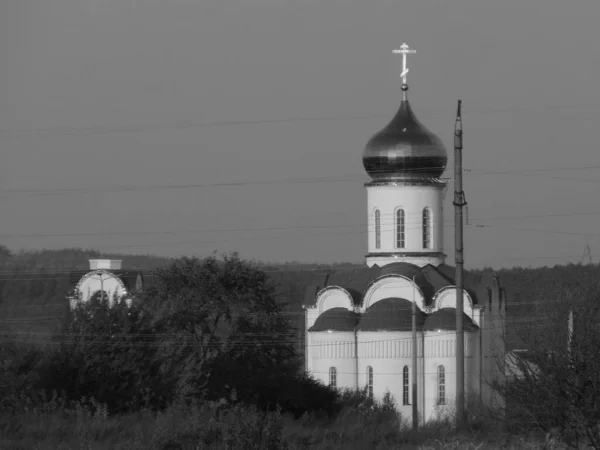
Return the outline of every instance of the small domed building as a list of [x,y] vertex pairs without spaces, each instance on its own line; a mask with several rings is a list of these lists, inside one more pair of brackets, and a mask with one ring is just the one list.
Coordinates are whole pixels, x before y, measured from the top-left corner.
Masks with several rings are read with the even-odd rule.
[[122,269],[122,261],[111,259],[89,259],[90,266],[89,271],[76,271],[71,273],[71,277],[74,287],[73,291],[69,293],[67,297],[72,308],[79,302],[86,303],[95,296],[108,299],[111,304],[115,300],[123,299],[130,305],[135,295],[141,293],[144,283],[144,277],[142,271],[128,270]]
[[[367,184],[368,249],[365,269],[341,270],[325,276],[318,285],[310,286],[305,303],[305,363],[308,372],[326,384],[339,388],[366,388],[369,395],[380,400],[387,391],[392,394],[405,418],[411,416],[413,401],[417,401],[420,420],[426,422],[453,408],[456,390],[456,304],[455,269],[445,263],[443,205],[447,182],[441,178],[448,161],[447,152],[443,142],[417,119],[407,98],[408,86],[404,82],[399,110],[389,124],[369,140],[363,154],[363,165],[371,180]],[[465,358],[464,363],[466,404],[492,405],[500,400],[489,386],[490,381],[499,381],[503,377],[505,295],[495,274],[487,273],[476,276],[465,273],[463,312]],[[416,322],[417,356],[417,399],[412,399],[413,355],[413,304]]]

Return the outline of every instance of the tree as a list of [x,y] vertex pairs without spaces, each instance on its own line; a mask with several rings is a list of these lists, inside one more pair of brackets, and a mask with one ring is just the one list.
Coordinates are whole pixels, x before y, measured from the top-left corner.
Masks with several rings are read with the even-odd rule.
[[[563,442],[575,448],[584,443],[600,450],[600,326],[600,282],[592,277],[581,277],[568,284],[555,285],[537,302],[533,314],[521,323],[520,337],[526,349],[515,361],[512,372],[512,381],[503,386],[497,386],[506,401],[507,412],[513,423],[517,422],[525,426],[535,426],[558,435]],[[572,333],[569,328],[569,319],[571,311],[573,319]]]
[[162,336],[158,356],[162,362],[161,369],[163,376],[176,378],[178,396],[185,398],[209,398],[218,395],[230,395],[234,389],[237,395],[249,397],[259,384],[263,386],[295,357],[294,346],[289,334],[289,323],[282,314],[283,305],[277,299],[274,288],[265,273],[249,262],[241,260],[235,252],[220,259],[213,255],[205,259],[183,258],[173,261],[170,265],[156,270],[142,302],[153,309],[154,324]]
[[65,322],[60,333],[55,336],[49,349],[40,353],[34,369],[38,376],[33,388],[50,392],[54,390],[64,393],[71,400],[94,397],[98,402],[107,404],[112,413],[138,409],[141,405],[160,409],[170,403],[169,393],[172,389],[155,376],[158,369],[158,362],[156,358],[156,338],[150,319],[139,305],[128,306],[124,300],[109,302],[108,297],[93,296],[89,302],[77,304]]

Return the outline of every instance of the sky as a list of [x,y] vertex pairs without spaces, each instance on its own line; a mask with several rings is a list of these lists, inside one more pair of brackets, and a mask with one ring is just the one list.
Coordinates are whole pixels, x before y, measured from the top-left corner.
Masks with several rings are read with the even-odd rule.
[[[588,244],[593,258],[600,258],[599,145],[600,95],[597,88],[600,59],[597,26],[600,4],[597,0],[505,0],[498,2],[475,0],[177,0],[1,0],[0,13],[0,243],[12,249],[83,247],[112,252],[199,256],[236,250],[245,258],[272,261],[363,262],[366,251],[366,176],[360,159],[367,140],[393,118],[401,98],[400,57],[392,52],[404,41],[418,52],[408,57],[410,101],[419,119],[445,142],[450,158],[444,178],[453,176],[453,131],[457,99],[463,102],[465,189],[469,219],[465,229],[465,264],[466,268],[552,265],[580,261]],[[445,201],[445,248],[450,265],[455,257],[451,181]]]

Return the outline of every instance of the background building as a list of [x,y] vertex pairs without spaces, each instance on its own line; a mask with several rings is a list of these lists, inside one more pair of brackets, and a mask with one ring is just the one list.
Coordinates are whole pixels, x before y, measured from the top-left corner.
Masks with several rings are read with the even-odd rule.
[[141,271],[134,271],[122,270],[122,260],[100,259],[89,259],[90,270],[86,272],[78,271],[72,273],[74,287],[73,291],[69,293],[68,298],[72,308],[78,301],[87,302],[94,296],[100,296],[103,298],[108,298],[111,303],[116,299],[125,299],[130,305],[134,296],[142,291],[144,283],[144,278]]

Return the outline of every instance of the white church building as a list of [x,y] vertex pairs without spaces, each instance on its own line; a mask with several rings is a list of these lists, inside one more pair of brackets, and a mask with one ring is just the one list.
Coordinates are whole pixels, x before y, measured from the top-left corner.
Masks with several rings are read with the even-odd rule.
[[135,295],[142,291],[144,283],[144,278],[141,271],[127,270],[123,270],[121,260],[109,259],[89,259],[89,270],[72,272],[71,276],[74,286],[74,290],[67,295],[71,309],[79,302],[85,303],[96,296],[107,299],[111,303],[116,300],[125,300],[130,306]]
[[[420,419],[423,423],[453,409],[456,389],[456,306],[455,269],[445,263],[443,210],[447,181],[441,178],[449,159],[444,144],[417,119],[407,98],[406,67],[404,63],[402,98],[398,111],[389,124],[369,140],[363,154],[363,165],[371,180],[365,184],[367,192],[368,235],[365,269],[342,270],[329,274],[316,286],[312,286],[305,303],[305,362],[307,371],[323,382],[336,388],[366,388],[369,395],[380,400],[387,391],[393,395],[404,417],[410,417],[413,403],[416,399]],[[474,404],[493,406],[499,399],[489,385],[492,380],[502,381],[505,349],[504,335],[505,295],[494,272],[476,276],[465,272],[464,311],[464,343],[465,403],[467,410]],[[417,338],[417,399],[412,398],[412,315],[416,304]]]

